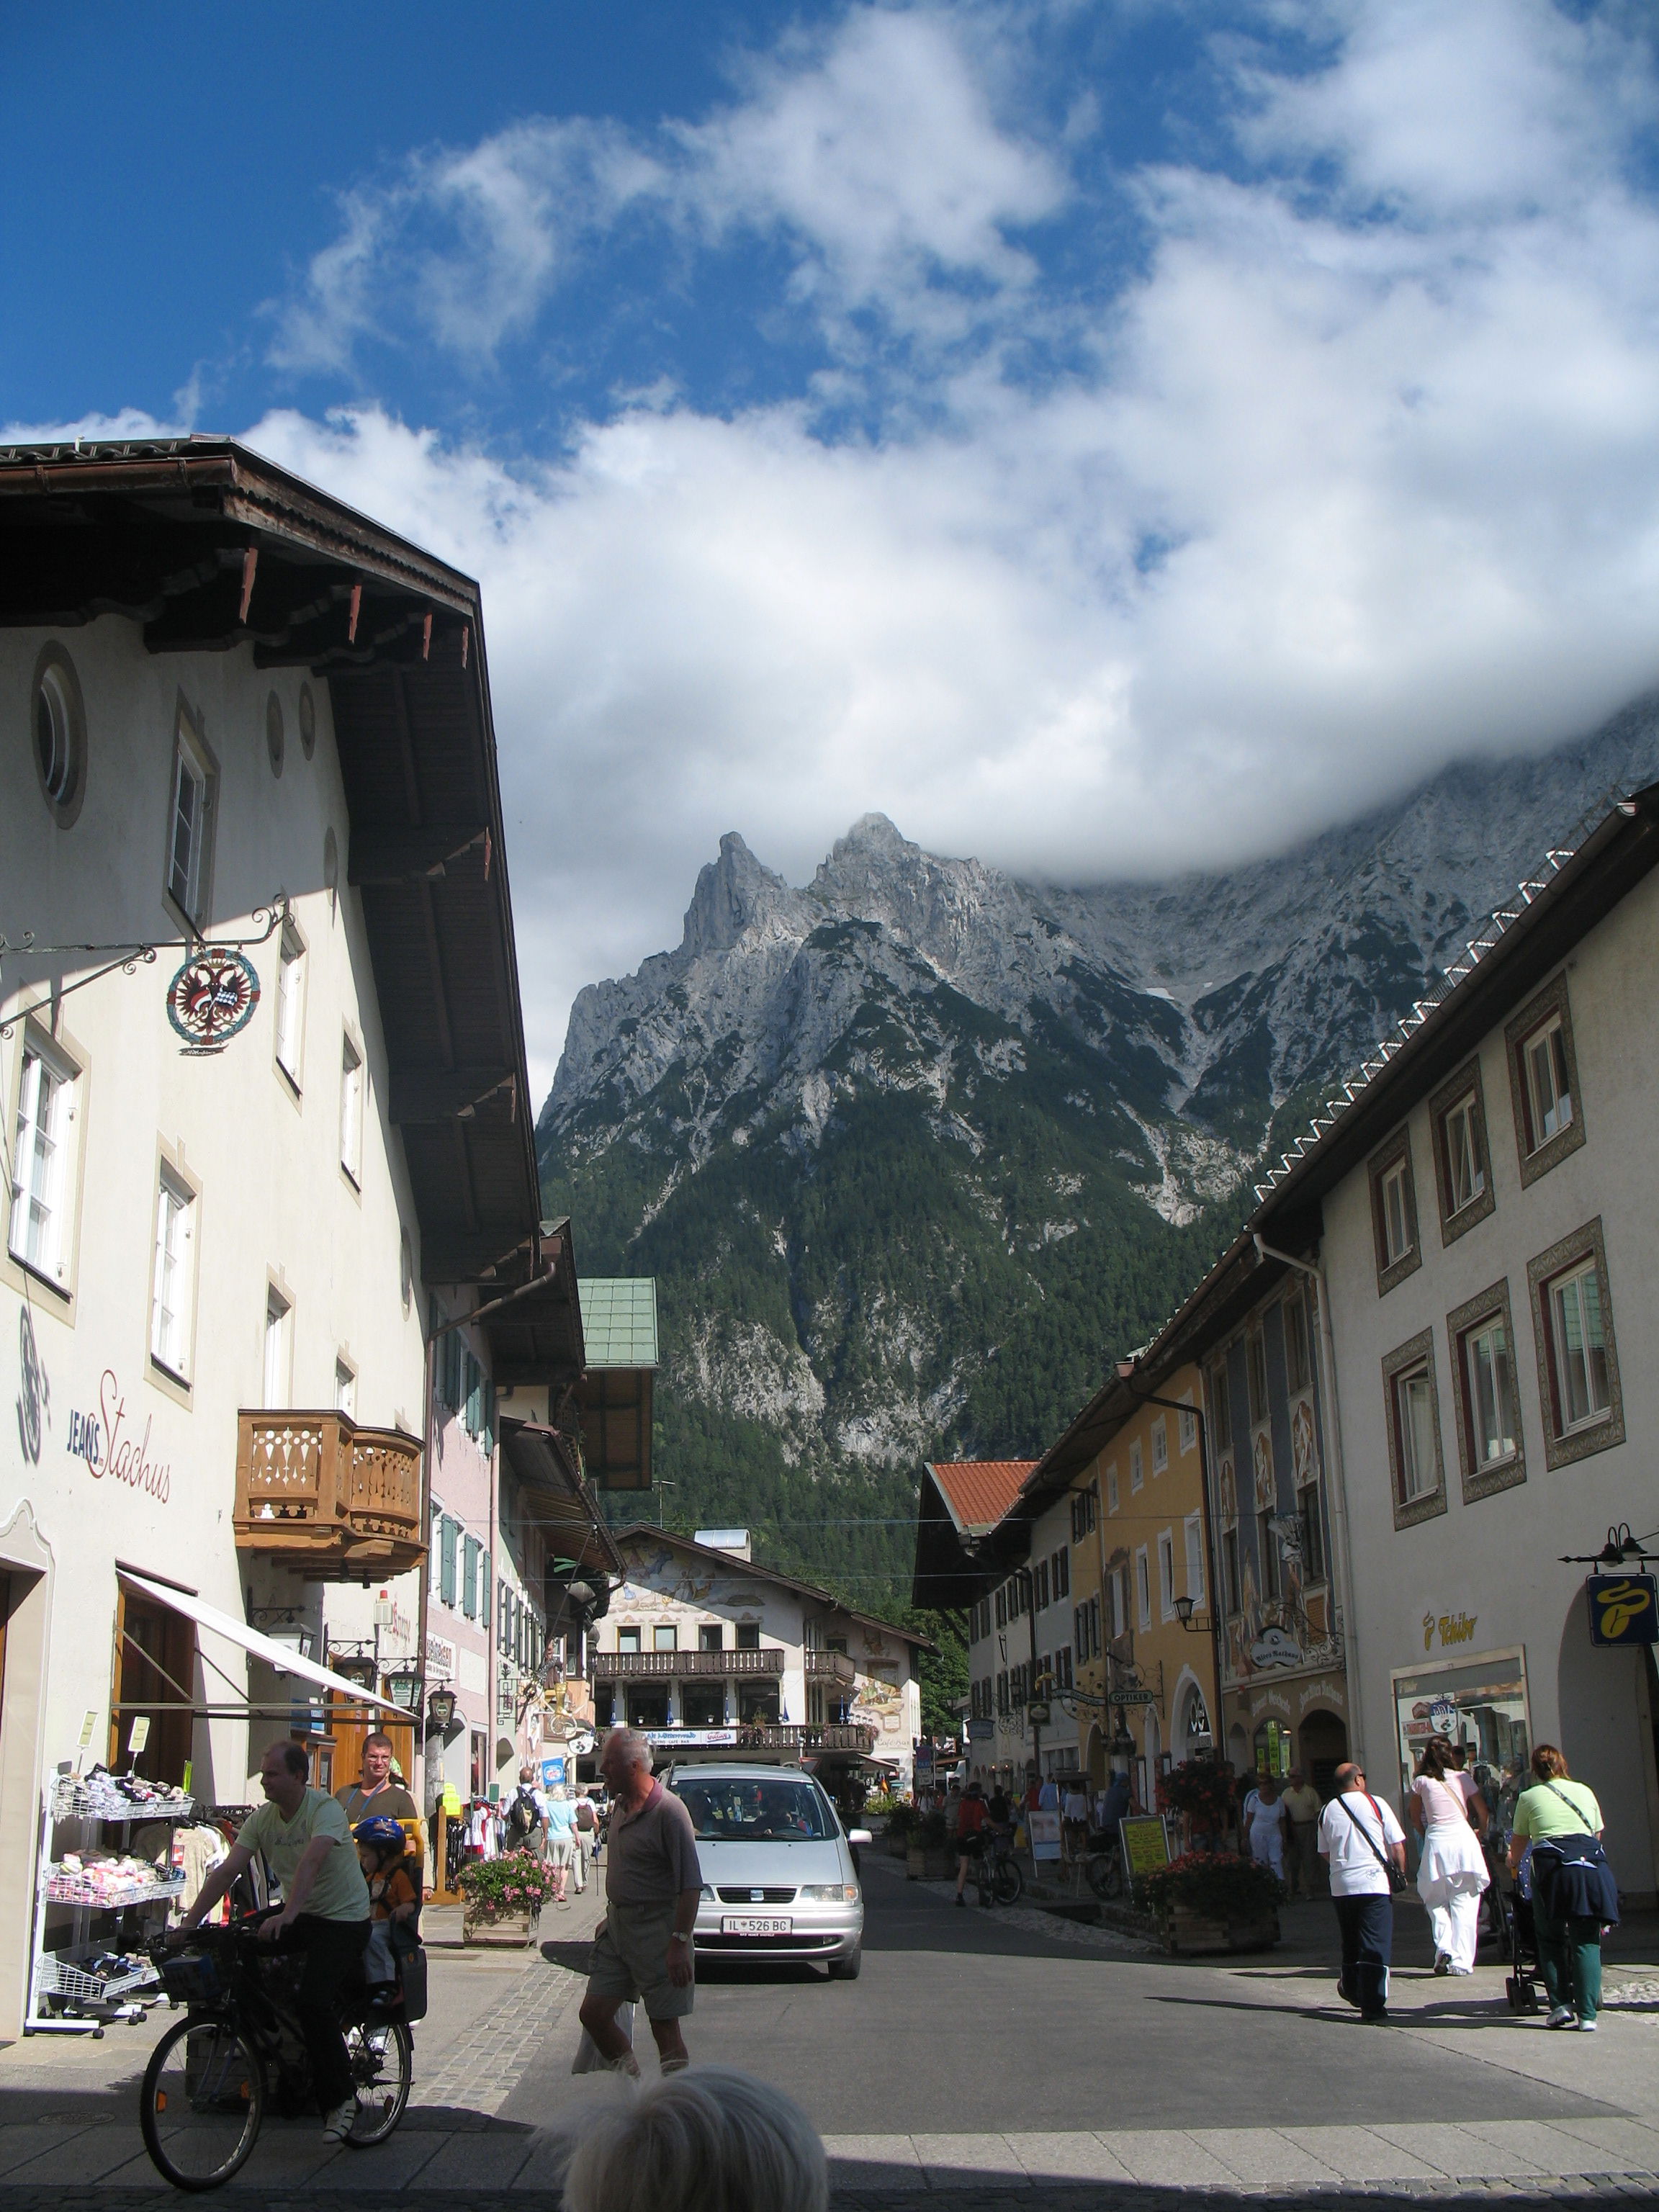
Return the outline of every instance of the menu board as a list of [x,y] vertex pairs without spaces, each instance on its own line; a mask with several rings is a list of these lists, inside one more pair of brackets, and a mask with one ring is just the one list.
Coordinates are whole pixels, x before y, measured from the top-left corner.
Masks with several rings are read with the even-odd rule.
[[1123,1818],[1119,1826],[1127,1875],[1131,1883],[1169,1864],[1172,1856],[1168,1829],[1163,1816],[1150,1814]]

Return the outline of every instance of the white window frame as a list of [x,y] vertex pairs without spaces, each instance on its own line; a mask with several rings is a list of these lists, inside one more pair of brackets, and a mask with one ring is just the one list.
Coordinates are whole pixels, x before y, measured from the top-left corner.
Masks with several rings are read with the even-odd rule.
[[152,1362],[173,1380],[187,1387],[191,1381],[196,1281],[197,1193],[176,1171],[164,1164],[158,1175],[153,1234],[149,1347]]
[[275,1282],[268,1282],[262,1346],[262,1399],[265,1410],[283,1410],[292,1405],[293,1303]]
[[[8,1249],[11,1259],[58,1291],[67,1291],[71,1279],[78,1184],[81,1069],[33,1025],[25,1028],[14,1123]],[[40,1117],[40,1095],[44,1085],[51,1085],[45,1124]],[[45,1237],[31,1238],[31,1227],[38,1222],[45,1228]]]
[[1188,1391],[1182,1395],[1182,1407],[1177,1423],[1178,1448],[1182,1455],[1186,1455],[1196,1448],[1198,1435],[1198,1419],[1193,1392]]
[[1166,1416],[1161,1413],[1155,1417],[1151,1426],[1152,1457],[1152,1473],[1155,1478],[1168,1470],[1169,1460],[1168,1422]]
[[[212,839],[216,793],[216,766],[190,714],[181,703],[177,717],[168,818],[165,888],[170,899],[191,927],[199,932],[210,892]],[[193,794],[186,851],[181,855],[179,843],[186,788]]]
[[1408,1507],[1434,1495],[1440,1486],[1434,1450],[1435,1415],[1433,1374],[1428,1364],[1419,1364],[1394,1375],[1391,1381],[1399,1470],[1399,1504]]
[[1106,1481],[1107,1507],[1109,1515],[1116,1515],[1120,1509],[1119,1476],[1116,1463],[1113,1462],[1108,1467]]
[[1160,1619],[1166,1622],[1176,1617],[1175,1545],[1173,1529],[1166,1528],[1159,1532],[1157,1540],[1158,1573],[1158,1594]]
[[337,1355],[335,1365],[335,1405],[337,1411],[354,1421],[356,1417],[357,1370],[342,1355]]
[[[1575,1107],[1566,1055],[1566,1040],[1562,1016],[1558,1010],[1521,1041],[1520,1054],[1527,1097],[1528,1152],[1538,1152],[1571,1126]],[[1547,1103],[1540,1077],[1547,1073],[1552,1095]]]
[[1410,1256],[1415,1248],[1407,1161],[1402,1157],[1385,1168],[1377,1180],[1384,1235],[1385,1264],[1391,1268]]
[[1183,1525],[1185,1555],[1186,1595],[1192,1598],[1194,1611],[1205,1607],[1206,1589],[1201,1516],[1195,1513],[1186,1517]]
[[1139,1626],[1143,1632],[1151,1630],[1152,1623],[1150,1556],[1148,1547],[1143,1545],[1138,1547],[1134,1555],[1136,1607]]
[[363,1053],[349,1032],[343,1032],[339,1113],[339,1158],[341,1168],[356,1191],[362,1188],[362,1153],[367,1083]]
[[[1462,1340],[1469,1427],[1469,1446],[1473,1473],[1478,1475],[1513,1461],[1520,1449],[1520,1412],[1512,1334],[1501,1310],[1496,1310],[1463,1332]],[[1483,1412],[1483,1380],[1488,1382],[1494,1425],[1504,1444],[1501,1449],[1488,1450],[1488,1432]],[[1493,1348],[1493,1339],[1502,1339],[1501,1351]],[[1499,1376],[1506,1370],[1506,1384],[1500,1386]],[[1496,1364],[1501,1356],[1503,1370]]]
[[1486,1194],[1486,1172],[1480,1139],[1480,1111],[1476,1092],[1471,1088],[1453,1103],[1441,1116],[1450,1218],[1455,1218]]
[[276,1065],[297,1094],[303,1088],[303,1055],[307,956],[306,942],[291,921],[285,924],[280,936],[276,988],[275,1053]]
[[[1607,1331],[1597,1258],[1590,1252],[1578,1264],[1550,1279],[1545,1287],[1549,1304],[1551,1348],[1554,1364],[1558,1407],[1561,1416],[1559,1432],[1563,1437],[1574,1436],[1611,1419],[1613,1409],[1611,1362],[1607,1352]],[[1586,1306],[1582,1286],[1588,1281],[1595,1285],[1595,1303],[1602,1361],[1603,1400],[1597,1403],[1593,1395],[1593,1368],[1587,1356],[1582,1361],[1586,1411],[1575,1415],[1570,1412],[1571,1373],[1567,1345],[1567,1297],[1571,1292],[1583,1335]]]
[[1143,1444],[1139,1439],[1133,1439],[1129,1446],[1130,1488],[1132,1493],[1139,1492],[1145,1486]]

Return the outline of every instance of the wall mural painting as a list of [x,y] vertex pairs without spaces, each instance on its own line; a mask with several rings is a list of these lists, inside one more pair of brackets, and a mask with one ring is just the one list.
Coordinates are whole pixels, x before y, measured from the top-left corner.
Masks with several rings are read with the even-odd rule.
[[1230,1456],[1220,1461],[1218,1477],[1219,1510],[1224,1521],[1231,1521],[1237,1516],[1237,1497],[1233,1462]]
[[1317,1471],[1314,1419],[1310,1401],[1304,1398],[1297,1402],[1291,1415],[1291,1444],[1295,1485],[1299,1488],[1312,1480]]
[[1254,1442],[1254,1486],[1256,1511],[1271,1513],[1277,1509],[1277,1492],[1270,1440],[1266,1430],[1256,1434]]

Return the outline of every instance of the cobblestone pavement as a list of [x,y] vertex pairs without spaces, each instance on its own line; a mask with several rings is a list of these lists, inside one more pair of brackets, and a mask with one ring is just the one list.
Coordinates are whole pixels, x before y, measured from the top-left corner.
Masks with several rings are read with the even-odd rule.
[[499,1997],[469,2028],[450,2043],[429,2075],[418,2076],[410,2099],[411,2107],[462,2108],[486,2118],[496,2115],[545,2041],[565,2036],[574,2047],[579,2032],[574,2017],[586,1984],[580,1973],[552,1966],[538,1957],[505,1984]]

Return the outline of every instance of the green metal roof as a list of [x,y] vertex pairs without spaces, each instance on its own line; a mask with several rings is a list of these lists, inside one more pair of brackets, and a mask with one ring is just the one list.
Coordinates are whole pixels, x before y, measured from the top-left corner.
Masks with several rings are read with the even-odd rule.
[[653,1369],[659,1364],[656,1286],[653,1278],[581,1278],[579,1285],[586,1364],[589,1370],[608,1368]]

